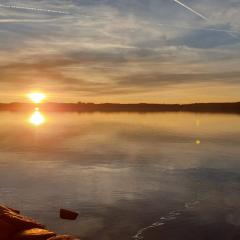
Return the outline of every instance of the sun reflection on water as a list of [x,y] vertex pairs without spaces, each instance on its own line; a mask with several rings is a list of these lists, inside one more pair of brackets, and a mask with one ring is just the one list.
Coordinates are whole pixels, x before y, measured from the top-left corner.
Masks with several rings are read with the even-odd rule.
[[201,140],[198,139],[194,142],[198,145],[202,144],[201,143]]
[[35,108],[35,110],[33,114],[31,116],[29,120],[29,122],[33,125],[38,126],[44,124],[46,120],[45,116],[39,111],[39,108]]

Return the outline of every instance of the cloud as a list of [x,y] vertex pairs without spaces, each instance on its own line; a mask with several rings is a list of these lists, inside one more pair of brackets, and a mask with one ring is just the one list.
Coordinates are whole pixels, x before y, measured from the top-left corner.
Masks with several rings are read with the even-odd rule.
[[220,47],[218,46],[234,45],[234,44],[239,42],[239,39],[236,37],[234,37],[231,35],[235,33],[231,32],[219,31],[206,31],[203,29],[199,29],[197,30],[193,30],[187,34],[183,36],[177,37],[176,39],[172,40],[171,39],[172,44],[181,44],[189,47],[196,48],[210,49]]
[[[205,21],[200,21],[193,15],[187,14],[176,6],[172,1],[166,2],[157,0],[130,2],[126,0],[108,1],[68,1],[68,5],[62,1],[55,0],[51,1],[46,0],[35,2],[27,0],[21,0],[17,5],[22,6],[27,6],[38,9],[52,9],[72,13],[68,15],[60,14],[39,14],[33,11],[24,11],[1,8],[0,13],[0,32],[1,36],[0,49],[0,85],[4,92],[9,91],[15,92],[38,87],[63,95],[62,90],[66,90],[64,95],[76,100],[78,94],[88,96],[89,100],[110,101],[118,96],[125,99],[140,101],[143,95],[150,99],[152,92],[161,95],[171,87],[175,89],[183,85],[193,86],[201,84],[208,85],[234,85],[238,87],[239,46],[238,39],[230,37],[228,33],[238,33],[237,23],[232,21],[230,16],[234,16],[233,8],[240,8],[235,2],[214,1],[208,4],[210,8],[206,8],[206,1],[201,2],[189,1],[190,6],[209,16],[211,24]],[[14,2],[2,1],[2,5],[14,5]]]
[[119,84],[123,84],[133,86],[131,85],[136,85],[144,87],[164,86],[169,85],[176,85],[186,83],[192,84],[193,83],[202,83],[207,82],[207,83],[211,82],[212,83],[216,82],[219,84],[226,81],[233,83],[239,83],[240,72],[231,72],[227,73],[204,73],[174,74],[168,74],[154,73],[150,75],[146,74],[147,75],[136,75],[128,76],[119,81]]

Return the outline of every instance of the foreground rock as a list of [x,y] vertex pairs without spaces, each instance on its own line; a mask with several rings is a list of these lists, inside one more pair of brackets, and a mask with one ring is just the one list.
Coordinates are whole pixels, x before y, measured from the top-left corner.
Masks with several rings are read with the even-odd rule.
[[0,239],[2,240],[9,239],[11,235],[14,231],[15,230],[13,226],[12,225],[1,220],[0,221]]
[[14,210],[5,206],[0,206],[0,220],[13,226],[16,231],[17,231],[34,228],[45,228],[45,226],[37,222],[31,218],[21,215],[17,213],[17,210]]
[[53,236],[55,236],[57,235],[53,232],[45,229],[33,228],[34,229],[30,229],[22,231],[16,234],[12,239],[13,240],[46,240]]
[[64,209],[60,209],[60,216],[62,219],[75,220],[77,219],[78,215],[78,214],[79,213],[68,210]]
[[[0,240],[56,240],[80,240],[72,236],[66,235],[59,235],[49,230],[47,230],[45,226],[37,222],[31,218],[21,215],[20,216],[20,211],[10,208],[6,206],[0,205]],[[70,216],[68,210],[67,217],[73,218],[73,214],[77,218],[76,213],[70,211]]]

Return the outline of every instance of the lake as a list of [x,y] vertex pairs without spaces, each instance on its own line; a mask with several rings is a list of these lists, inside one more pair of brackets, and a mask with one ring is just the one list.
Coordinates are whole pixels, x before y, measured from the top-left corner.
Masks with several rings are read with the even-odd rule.
[[[0,112],[0,202],[15,208],[20,209],[22,213],[33,217],[59,233],[69,233],[88,240],[143,239],[172,239],[211,239],[203,237],[219,234],[216,239],[238,239],[235,231],[240,228],[240,115],[221,114],[165,113],[43,113],[37,110],[33,113]],[[75,222],[59,219],[59,208],[67,208],[79,212],[79,217]]]

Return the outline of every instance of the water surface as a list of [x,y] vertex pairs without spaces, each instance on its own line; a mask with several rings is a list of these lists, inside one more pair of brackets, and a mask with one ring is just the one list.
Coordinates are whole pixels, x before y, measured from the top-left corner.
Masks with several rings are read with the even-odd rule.
[[[71,233],[85,239],[157,239],[165,232],[164,239],[182,239],[178,232],[191,226],[195,231],[195,239],[204,239],[201,232],[214,233],[219,226],[227,235],[220,234],[217,239],[235,239],[234,231],[240,227],[240,160],[240,115],[177,113],[149,113],[143,114],[131,113],[44,113],[35,110],[35,114],[0,112],[0,196],[1,202],[19,209],[24,213],[33,217],[60,233]],[[69,222],[58,218],[58,208],[68,208],[78,211],[80,215],[77,221]],[[170,228],[175,235],[171,236],[166,235]]]

